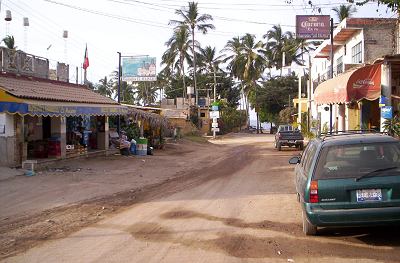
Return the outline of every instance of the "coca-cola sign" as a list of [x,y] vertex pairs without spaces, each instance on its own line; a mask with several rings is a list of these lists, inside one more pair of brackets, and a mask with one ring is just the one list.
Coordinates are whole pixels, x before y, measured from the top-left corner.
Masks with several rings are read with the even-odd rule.
[[303,39],[326,39],[330,38],[330,15],[296,15],[296,37]]

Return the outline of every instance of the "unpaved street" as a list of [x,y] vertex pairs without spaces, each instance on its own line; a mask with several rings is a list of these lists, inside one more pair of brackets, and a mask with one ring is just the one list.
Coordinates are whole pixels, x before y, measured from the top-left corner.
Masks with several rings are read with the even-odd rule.
[[[210,154],[211,165],[202,170],[197,167],[189,177],[169,181],[150,189],[132,205],[116,213],[111,213],[103,219],[63,238],[53,238],[13,257],[6,258],[4,262],[311,262],[400,262],[400,228],[371,228],[323,229],[318,237],[305,237],[302,232],[301,223],[301,211],[296,199],[293,175],[293,167],[288,164],[288,157],[299,153],[293,149],[286,149],[280,153],[273,148],[272,135],[234,135],[215,142],[225,149],[218,158]],[[213,146],[216,151],[220,148]]]

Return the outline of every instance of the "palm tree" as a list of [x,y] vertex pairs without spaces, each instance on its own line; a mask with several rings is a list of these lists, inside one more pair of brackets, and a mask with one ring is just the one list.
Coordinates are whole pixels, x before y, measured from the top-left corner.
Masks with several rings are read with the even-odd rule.
[[214,95],[213,97],[215,103],[216,99],[216,84],[217,86],[216,77],[216,72],[219,68],[219,65],[222,61],[222,57],[221,55],[216,57],[216,51],[215,46],[213,49],[211,46],[207,46],[203,49],[200,49],[200,62],[199,64],[203,69],[205,71],[213,74],[214,84]]
[[[196,62],[195,39],[195,29],[205,34],[209,31],[207,30],[215,29],[214,25],[206,22],[213,20],[212,16],[208,14],[199,14],[198,3],[194,2],[189,2],[188,9],[185,8],[176,10],[175,13],[180,16],[183,20],[182,21],[176,20],[170,20],[169,25],[177,25],[177,27],[185,27],[190,30],[190,33],[192,37],[192,46],[193,62],[194,70],[193,72],[194,86],[197,95],[196,66]],[[196,100],[197,103],[197,97]]]
[[242,52],[246,62],[244,68],[243,75],[243,79],[245,83],[245,87],[244,90],[247,98],[250,92],[254,92],[255,101],[255,105],[252,105],[255,107],[257,116],[257,133],[259,133],[259,115],[257,99],[257,90],[259,86],[257,80],[261,78],[264,71],[267,65],[267,61],[264,55],[264,44],[260,41],[256,42],[255,36],[247,33],[246,35],[241,38],[243,43]]
[[13,36],[9,35],[8,35],[2,39],[2,43],[3,41],[5,45],[8,49],[14,50],[18,47],[15,46],[15,40]]
[[223,51],[228,51],[228,55],[224,61],[229,63],[227,68],[231,70],[231,75],[236,77],[242,82],[242,91],[246,106],[247,117],[248,119],[249,105],[248,96],[251,91],[257,87],[257,81],[262,75],[265,69],[268,65],[268,61],[265,55],[265,45],[260,41],[257,42],[254,35],[247,34],[240,38],[234,38],[228,42]]
[[162,56],[162,64],[165,64],[172,69],[177,69],[181,74],[183,81],[183,97],[185,97],[186,91],[185,75],[185,71],[184,62],[186,61],[191,64],[191,58],[188,52],[190,48],[191,41],[189,39],[189,30],[185,27],[180,27],[175,29],[173,35],[165,44],[168,48]]
[[[282,73],[282,67],[285,65],[282,65],[282,60],[283,54],[288,47],[284,47],[286,46],[284,45],[288,43],[288,39],[293,38],[293,35],[289,32],[283,32],[281,26],[279,25],[274,25],[272,29],[267,32],[267,33],[262,37],[267,38],[266,49],[270,51],[271,52],[271,56],[273,63],[276,68],[281,70],[281,75]],[[286,55],[285,53],[285,57],[286,59]]]
[[353,16],[352,15],[358,10],[352,5],[345,5],[343,4],[338,7],[332,8],[332,9],[337,17],[340,23],[343,19]]
[[96,86],[96,92],[97,92],[104,96],[111,98],[112,94],[112,90],[113,82],[111,79],[107,79],[107,76],[103,77],[105,78],[99,80],[99,82]]
[[231,72],[231,76],[241,79],[241,78],[243,74],[245,61],[242,52],[242,45],[243,45],[241,40],[240,37],[235,37],[230,40],[227,43],[222,51],[226,53],[224,55],[225,57],[223,61],[224,62],[228,62],[227,69]]
[[157,97],[157,91],[158,89],[156,85],[155,86],[153,82],[147,83],[149,82],[139,82],[135,88],[135,92],[134,92],[136,99],[137,104],[140,104],[144,106],[148,106],[152,104],[156,101]]

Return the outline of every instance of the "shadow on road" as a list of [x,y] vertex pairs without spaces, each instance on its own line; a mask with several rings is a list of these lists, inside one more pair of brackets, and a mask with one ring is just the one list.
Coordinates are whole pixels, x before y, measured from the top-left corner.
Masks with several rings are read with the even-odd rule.
[[[281,236],[267,237],[259,237],[255,235],[243,234],[233,234],[226,231],[218,233],[216,238],[206,239],[202,239],[197,234],[192,238],[188,237],[188,231],[184,231],[185,235],[180,234],[182,231],[175,231],[168,227],[163,226],[157,223],[140,222],[131,226],[125,230],[135,238],[146,242],[169,243],[177,244],[192,248],[223,253],[238,258],[269,258],[322,257],[326,256],[345,259],[350,258],[361,260],[366,259],[389,261],[393,261],[399,253],[398,248],[392,247],[385,248],[364,246],[347,242],[339,242],[335,240],[330,241],[322,240],[315,238],[306,238],[298,239]],[[235,219],[225,219],[192,212],[190,213],[181,211],[180,218],[190,218],[193,216],[221,220],[239,227],[251,227],[252,223],[246,223],[241,220]],[[163,215],[168,218],[177,215],[177,211]],[[255,227],[257,228],[263,224],[255,223]]]
[[344,239],[352,241],[361,242],[368,245],[377,246],[387,246],[400,247],[400,226],[383,226],[379,227],[356,227],[334,228],[324,228],[319,230],[319,236],[328,237],[341,240]]
[[265,220],[258,222],[245,222],[244,220],[236,218],[229,218],[219,217],[193,211],[187,210],[175,210],[162,214],[160,217],[164,219],[183,219],[198,218],[207,220],[212,221],[216,221],[221,222],[226,225],[234,227],[243,228],[262,229],[283,232],[290,234],[301,234],[301,225],[299,224],[288,223],[276,222]]

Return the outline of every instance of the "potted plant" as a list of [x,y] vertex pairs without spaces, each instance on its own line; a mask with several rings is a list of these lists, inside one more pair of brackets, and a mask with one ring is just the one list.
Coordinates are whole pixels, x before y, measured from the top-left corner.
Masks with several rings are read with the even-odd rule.
[[391,119],[386,119],[383,124],[383,127],[385,131],[386,132],[391,136],[395,137],[399,137],[400,133],[400,120],[398,116],[395,116]]

